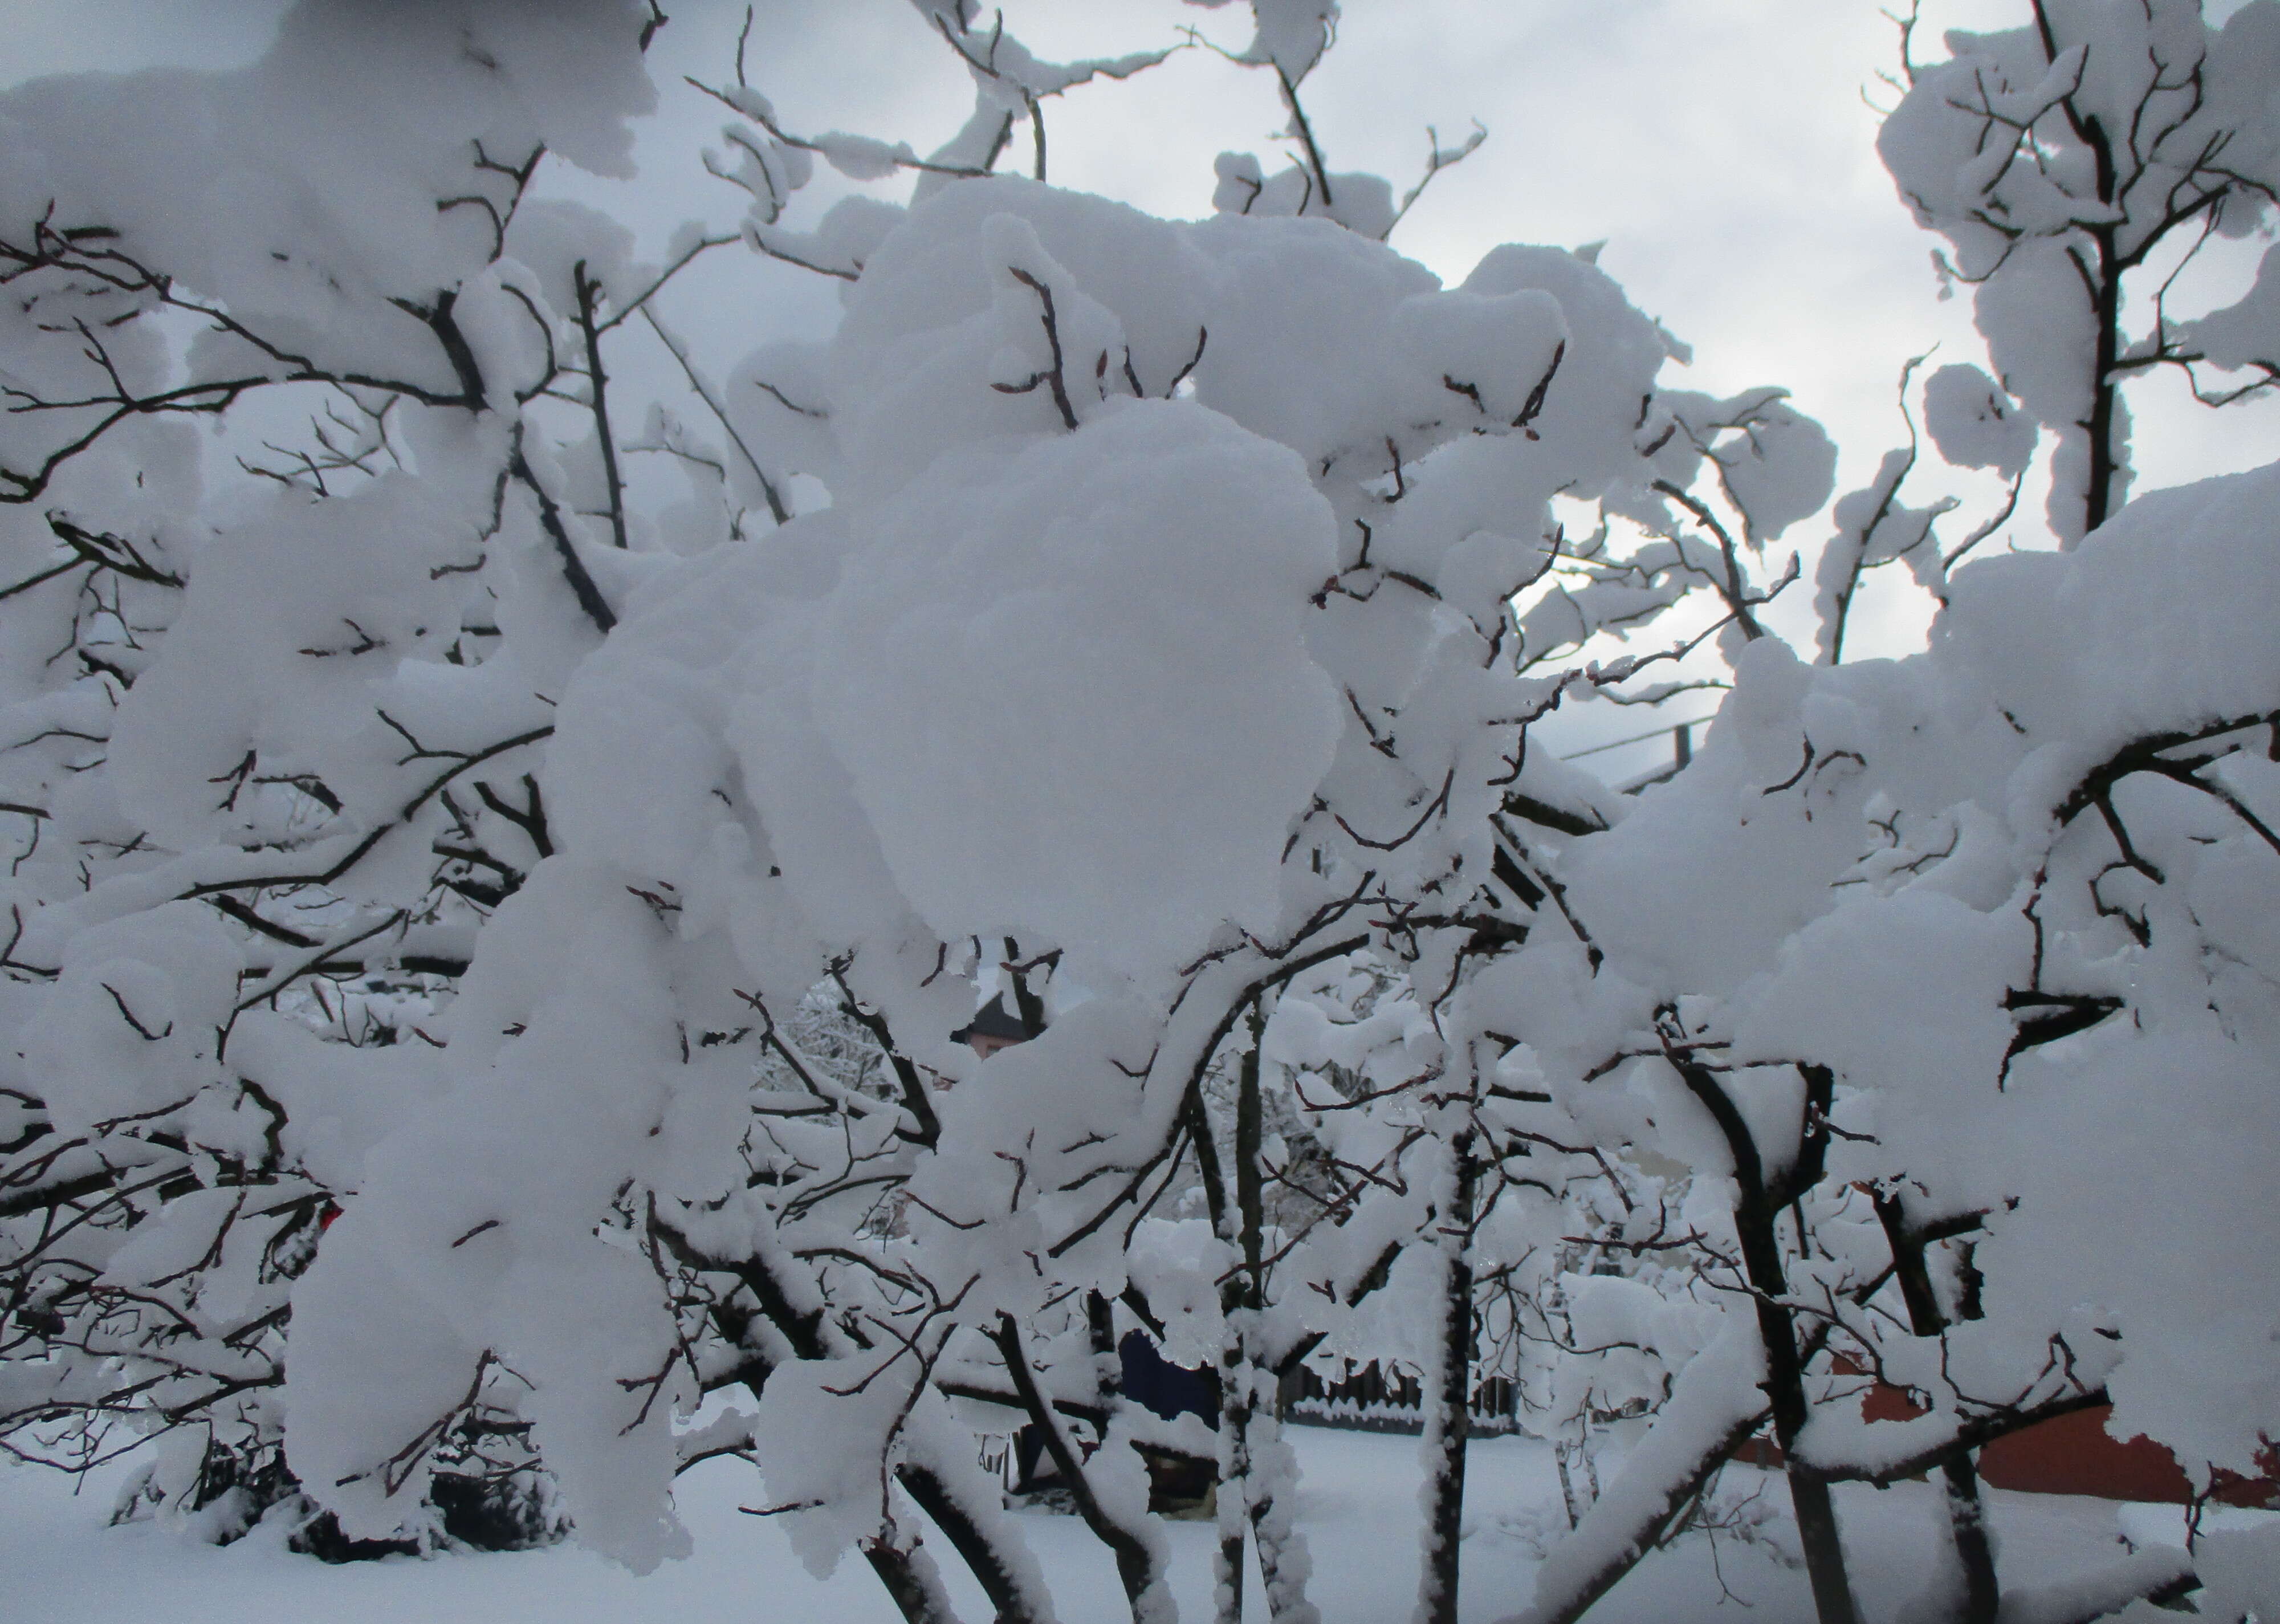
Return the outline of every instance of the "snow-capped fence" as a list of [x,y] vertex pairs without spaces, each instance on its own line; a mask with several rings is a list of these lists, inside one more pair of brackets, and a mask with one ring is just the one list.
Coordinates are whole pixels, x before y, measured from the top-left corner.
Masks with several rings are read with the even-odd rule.
[[[1285,1417],[1294,1422],[1362,1430],[1415,1433],[1422,1430],[1425,1416],[1423,1385],[1420,1374],[1391,1362],[1374,1359],[1360,1364],[1348,1360],[1340,1375],[1329,1380],[1310,1366],[1300,1366],[1284,1395]],[[1468,1404],[1472,1435],[1501,1435],[1517,1431],[1518,1387],[1504,1376],[1490,1376],[1475,1385]]]

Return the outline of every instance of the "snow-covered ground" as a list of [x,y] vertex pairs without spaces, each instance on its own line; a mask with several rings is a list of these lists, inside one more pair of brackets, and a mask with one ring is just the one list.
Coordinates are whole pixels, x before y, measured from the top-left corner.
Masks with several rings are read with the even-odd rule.
[[[737,1510],[760,1498],[753,1474],[736,1462],[712,1461],[681,1480],[680,1504],[696,1541],[695,1556],[640,1579],[573,1545],[542,1551],[331,1566],[288,1553],[269,1529],[219,1550],[158,1525],[105,1526],[119,1470],[95,1474],[76,1496],[71,1480],[44,1470],[0,1468],[0,1616],[71,1620],[104,1616],[161,1618],[172,1624],[522,1623],[748,1624],[775,1620],[893,1624],[896,1614],[867,1568],[853,1559],[820,1582],[805,1572],[774,1525]],[[1315,1566],[1311,1589],[1327,1624],[1394,1624],[1408,1616],[1415,1575],[1417,1452],[1412,1438],[1307,1428],[1294,1431],[1305,1475],[1298,1507]],[[1759,1624],[1810,1624],[1806,1578],[1774,1556],[1792,1544],[1784,1519],[1754,1540],[1694,1535],[1638,1568],[1591,1614],[1606,1624],[1673,1624],[1722,1617]],[[1476,1443],[1470,1459],[1463,1617],[1491,1621],[1527,1603],[1536,1557],[1529,1531],[1559,1528],[1559,1490],[1547,1446],[1510,1437]],[[2123,1521],[2139,1540],[2181,1523],[2173,1509],[1989,1490],[2006,1586],[2044,1583],[2120,1559]],[[1931,1490],[1913,1482],[1885,1490],[1840,1489],[1838,1505],[1869,1624],[1891,1621],[1936,1566],[1941,1541]],[[1040,1513],[1025,1519],[1068,1624],[1110,1624],[1125,1614],[1107,1554],[1074,1519]],[[1208,1618],[1210,1526],[1173,1524],[1176,1589],[1184,1618]],[[1726,1505],[1762,1486],[1765,1506],[1786,1508],[1786,1493],[1768,1475],[1735,1466],[1721,1498]],[[952,1583],[967,1619],[987,1618],[977,1588]]]

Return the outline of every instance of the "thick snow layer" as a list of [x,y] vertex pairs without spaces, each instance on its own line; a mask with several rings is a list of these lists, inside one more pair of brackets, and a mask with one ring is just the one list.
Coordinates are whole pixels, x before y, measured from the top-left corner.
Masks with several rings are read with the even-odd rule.
[[[2279,761],[2153,758],[2145,743],[2265,727],[2277,694],[2275,469],[2155,496],[2060,554],[1995,558],[1953,581],[1899,499],[1910,451],[1842,503],[1817,576],[1832,660],[1859,569],[1905,556],[1945,607],[1918,658],[1833,670],[1756,635],[1737,598],[1733,689],[1695,765],[1618,818],[1612,793],[1529,763],[1521,729],[1608,670],[1525,676],[1602,627],[1620,634],[1717,574],[1664,502],[1719,482],[1753,549],[1822,507],[1836,452],[1820,429],[1762,389],[1729,398],[1657,393],[1680,351],[1580,250],[1499,249],[1457,290],[1387,246],[1391,191],[1297,166],[1221,164],[1217,217],[1191,224],[1008,178],[847,202],[809,232],[777,218],[818,154],[844,177],[881,178],[911,150],[843,134],[747,150],[745,235],[850,279],[845,322],[827,342],[777,347],[725,373],[765,446],[709,474],[659,404],[655,446],[558,435],[547,311],[582,316],[601,433],[596,289],[629,315],[645,273],[607,218],[540,199],[509,224],[522,153],[624,169],[624,114],[643,103],[631,0],[591,0],[535,28],[535,0],[461,1],[382,28],[344,0],[309,0],[261,65],[239,74],[84,81],[0,96],[0,224],[56,204],[60,240],[147,256],[179,280],[113,299],[118,352],[26,350],[39,397],[83,362],[125,391],[156,388],[179,363],[225,394],[314,368],[398,382],[408,464],[312,503],[304,492],[200,502],[196,443],[124,435],[65,476],[63,518],[133,447],[177,494],[89,512],[143,521],[153,562],[84,566],[135,586],[72,690],[9,661],[22,729],[0,801],[50,849],[19,861],[5,899],[31,904],[0,997],[35,1093],[12,1088],[0,1133],[96,1130],[97,1151],[180,1158],[95,1218],[70,1261],[105,1292],[158,1294],[179,1278],[179,1335],[147,1328],[129,1358],[257,1358],[220,1338],[257,1282],[256,1221],[305,1224],[288,1387],[248,1401],[351,1534],[420,1517],[429,1452],[465,1405],[512,1389],[589,1548],[648,1572],[689,1551],[697,1489],[678,1503],[676,1426],[756,1336],[776,1374],[748,1423],[768,1524],[739,1525],[776,1591],[836,1582],[859,1543],[893,1524],[898,1459],[998,1515],[947,1404],[914,1384],[927,1359],[973,1363],[978,1330],[1021,1319],[1056,1397],[1100,1396],[1076,1293],[1193,1274],[1164,1306],[1175,1352],[1209,1352],[1214,1330],[1252,1362],[1306,1332],[1416,1356],[1442,1250],[1417,1243],[1429,1205],[1452,1249],[1452,1158],[1483,1127],[1537,1123],[1535,1178],[1470,1238],[1477,1264],[1525,1266],[1591,1353],[1550,1375],[1551,1412],[1586,1431],[1598,1402],[1668,1402],[1606,1438],[1605,1492],[1572,1538],[1537,1542],[1542,1452],[1483,1450],[1472,1609],[1539,1608],[1621,1568],[1668,1510],[1673,1473],[1755,1423],[1766,1364],[1750,1321],[1681,1288],[1630,1188],[1725,1239],[1737,1192],[1813,1165],[1797,1194],[1797,1296],[1880,1356],[1937,1411],[1863,1453],[1937,1431],[1963,1403],[2032,1402],[2062,1380],[2201,1464],[2245,1466],[2280,1406],[2280,1356],[2266,1301]],[[2098,418],[2082,232],[2145,245],[2137,203],[2086,204],[2080,138],[2048,117],[2061,98],[2203,117],[2161,73],[2207,42],[2191,0],[2068,8],[2081,38],[1955,37],[1887,127],[1888,152],[1977,284],[1995,375],[1952,367],[1930,381],[1934,440],[1976,467],[2019,469],[2042,426],[2066,506]],[[1269,1036],[1265,1156],[1300,1148],[1277,1067],[1360,1096],[1320,1140],[1369,1182],[1319,1237],[1278,1232],[1263,1309],[1221,1317],[1222,1238],[1119,1236],[1127,1200],[1176,1199],[1174,1111],[1198,1151],[1217,1105],[1207,1070],[1244,1004],[1351,952],[1365,927],[1385,979]],[[1303,1480],[1264,1415],[1240,1446],[1274,1591],[1304,1575],[1306,1541],[1340,1606],[1394,1612],[1406,1574],[1383,1489],[1415,1486],[1381,1457],[1321,1439]],[[1986,1292],[1936,1350],[1871,1318],[1870,1197],[1967,1219]],[[303,974],[388,993],[412,931],[458,931],[403,1054],[358,1035]],[[889,1090],[812,1076],[775,1020],[828,975],[852,1020],[893,1049]],[[2270,23],[2212,65],[2207,150],[2271,170]],[[1051,1031],[986,1062],[945,1036],[1010,974],[1050,979]],[[1256,60],[1295,90],[1325,42],[1332,0],[1253,0]],[[1739,1543],[1732,1579],[1775,1616],[1795,1609],[1777,1517],[1706,1501]],[[1062,66],[995,51],[982,102],[1008,113],[1137,58]],[[212,332],[172,354],[133,301],[204,294],[273,337]],[[698,500],[622,510],[613,455],[681,453]],[[1537,1220],[1621,1225],[1636,1279],[1597,1277]],[[2254,361],[2273,302],[2266,280],[2202,335],[2217,363]],[[1142,1469],[1115,1430],[1087,1474],[1112,1515],[1138,1515]],[[1652,1560],[1621,1605],[1708,1595],[1697,1552]],[[1652,533],[1629,561],[1569,536],[1577,503]],[[343,56],[414,85],[376,105],[370,85],[320,95]],[[19,1361],[6,1383],[37,1403],[93,1372]],[[1098,1607],[1099,1553],[1040,1540]],[[1922,1564],[1895,1560],[1866,1512],[1862,1585]],[[967,0],[920,0],[954,46],[980,14]],[[88,635],[28,601],[20,627],[67,649]],[[278,1178],[280,1209],[236,1223],[250,1174]],[[774,1330],[704,1294],[743,1281]],[[112,144],[157,153],[118,175],[89,158]]]
[[1999,384],[1976,366],[1959,364],[1941,367],[1927,382],[1925,393],[1926,424],[1943,458],[1958,466],[1995,468],[2007,478],[2014,477],[2024,468],[2037,440],[2036,427]]
[[[106,81],[89,75],[34,81],[0,98],[0,215],[11,241],[27,240],[30,222],[52,207],[57,227],[105,226],[122,230],[118,246],[320,363],[395,376],[404,348],[426,338],[417,317],[389,307],[385,295],[421,301],[481,268],[495,241],[482,209],[437,210],[437,197],[499,193],[498,177],[471,167],[477,142],[497,161],[518,163],[537,144],[597,173],[629,173],[631,135],[625,119],[655,105],[637,47],[644,10],[626,0],[530,0],[378,9],[347,0],[295,8],[264,59],[240,71],[154,70]],[[454,381],[432,350],[410,380],[444,392]]]
[[692,1177],[721,1187],[733,1155],[706,1101],[739,1098],[746,1081],[721,1064],[677,1065],[682,1043],[657,973],[643,969],[669,951],[651,912],[612,873],[566,864],[543,866],[491,927],[516,947],[475,971],[451,1012],[453,1034],[471,1060],[451,1097],[372,1153],[369,1187],[332,1229],[295,1297],[304,1306],[289,1378],[287,1457],[306,1480],[322,1483],[354,1533],[385,1535],[405,1512],[419,1480],[394,1481],[386,1463],[474,1380],[481,1358],[491,1354],[529,1383],[528,1414],[586,1537],[642,1569],[684,1547],[666,1503],[674,1405],[690,1397],[671,1357],[674,1331],[648,1260],[597,1235],[626,1167],[647,1162],[650,1181],[676,1196]]
[[[864,1563],[850,1558],[822,1580],[805,1572],[777,1520],[741,1515],[737,1506],[764,1504],[755,1475],[733,1461],[710,1461],[680,1480],[680,1511],[694,1535],[694,1555],[638,1578],[574,1545],[513,1554],[401,1559],[333,1568],[281,1551],[281,1530],[266,1527],[235,1546],[215,1549],[163,1526],[104,1527],[121,1468],[97,1474],[77,1497],[61,1474],[0,1466],[0,1554],[8,1563],[10,1605],[29,1617],[163,1616],[177,1624],[299,1624],[316,1617],[347,1624],[748,1624],[756,1615],[855,1624],[894,1624],[897,1615]],[[1289,1434],[1304,1469],[1298,1503],[1315,1569],[1311,1592],[1328,1624],[1378,1624],[1408,1616],[1415,1581],[1414,1497],[1419,1477],[1413,1438],[1298,1427]],[[1742,1612],[1721,1599],[1721,1574],[1755,1624],[1810,1624],[1813,1614],[1778,1477],[1737,1466],[1720,1488],[1722,1504],[1757,1492],[1773,1518],[1753,1543],[1722,1535],[1715,1559],[1700,1535],[1651,1557],[1592,1610],[1594,1624],[1659,1624]],[[1473,1443],[1470,1452],[1461,1620],[1478,1624],[1508,1614],[1529,1596],[1538,1549],[1565,1529],[1550,1446],[1514,1437]],[[1840,1487],[1837,1499],[1868,1624],[1891,1624],[1922,1585],[1946,1535],[1934,1489],[1905,1482],[1886,1492]],[[2114,1502],[1986,1491],[2007,1584],[2045,1586],[2084,1574],[2120,1559]],[[1067,1624],[1124,1616],[1112,1562],[1075,1517],[1021,1514]],[[1212,1524],[1171,1523],[1172,1587],[1185,1620],[1210,1618]],[[2268,1597],[2271,1579],[2251,1540],[2224,1523],[2207,1545],[2209,1569],[2242,1597]],[[964,1620],[987,1618],[980,1594],[946,1547],[928,1535]],[[1249,1616],[1266,1616],[1254,1568],[1245,1605]]]
[[2254,1476],[2261,1437],[2280,1412],[2280,1315],[2268,1293],[2234,1289],[2225,1282],[2267,1274],[2280,1243],[2280,1219],[2269,1204],[2240,1198],[2263,1178],[2280,1134],[2280,1107],[2268,1067],[2223,1038],[2212,1020],[2206,1029],[2134,1044],[2112,1044],[2091,1064],[2067,1068],[2021,1067],[2024,1143],[2061,1130],[2077,1148],[2061,1168],[2053,1159],[2021,1156],[2012,1179],[2019,1212],[1977,1251],[1989,1289],[2016,1306],[2026,1323],[2058,1323],[2079,1305],[2097,1313],[2122,1337],[2122,1360],[2105,1380],[2116,1405],[2108,1429],[2114,1436],[2155,1435],[2189,1463],[2209,1462]]
[[[1991,820],[1987,836],[2023,854],[2052,837],[2051,813],[2086,771],[2130,738],[2263,713],[2280,688],[2280,648],[2263,624],[2280,584],[2280,556],[2269,544],[2268,514],[2280,492],[2277,466],[2147,496],[2125,508],[2073,554],[2021,554],[1988,559],[1959,570],[1928,653],[1905,660],[1814,669],[1769,639],[1749,645],[1737,663],[1737,687],[1688,774],[1642,797],[1636,814],[1580,854],[1570,895],[1603,945],[1636,979],[1698,991],[1727,991],[1822,912],[1869,900],[1837,884],[1870,842],[1862,820],[1872,811],[1946,814]],[[2005,901],[2012,881],[1987,895],[1975,845],[1968,840],[1920,881],[1988,911]]]
[[[1307,595],[1335,566],[1330,512],[1294,457],[1193,402],[1104,402],[1081,431],[973,447],[944,463],[929,486],[796,524],[748,553],[689,566],[651,591],[565,697],[554,758],[565,826],[589,853],[669,879],[697,897],[777,868],[818,932],[836,941],[895,928],[907,901],[939,938],[1007,935],[1076,951],[1108,972],[1152,978],[1195,954],[1227,920],[1264,934],[1278,923],[1281,851],[1339,735],[1335,692],[1301,638]],[[768,910],[743,908],[737,927],[757,932]],[[738,818],[739,791],[756,804],[756,826]]]
[[250,501],[236,527],[198,549],[180,612],[145,681],[121,702],[110,766],[123,809],[176,848],[264,833],[262,797],[216,793],[250,750],[270,763],[320,774],[355,815],[386,823],[411,793],[403,742],[378,716],[382,711],[418,731],[431,748],[454,746],[491,727],[497,714],[471,696],[488,683],[466,671],[442,677],[443,652],[460,632],[460,596],[450,573],[480,554],[474,528],[408,475],[393,474],[350,499],[314,500],[297,491]]
[[[2230,1288],[2276,1247],[2257,1168],[2280,1134],[2265,1086],[2280,945],[2252,897],[2269,897],[2274,850],[2253,811],[2273,782],[2261,723],[2280,689],[2280,656],[2264,622],[2280,586],[2269,529],[2280,466],[2140,498],[2068,553],[1994,558],[1960,571],[1927,652],[1906,661],[1810,668],[1768,642],[1743,651],[1735,689],[1691,769],[1577,852],[1568,895],[1614,969],[1667,997],[1716,995],[1735,1070],[1724,1084],[1776,1171],[1799,1143],[1798,1063],[1829,1066],[1837,1084],[1829,1179],[1906,1190],[1926,1215],[1984,1214],[1975,1256],[1991,1312],[1948,1332],[1944,1361],[1919,1372],[1937,1394],[1994,1404],[2103,1382],[2116,1403],[2116,1435],[2149,1434],[2192,1464],[2246,1471],[2280,1405],[2279,1322],[2265,1297]],[[1701,1112],[1654,1061],[1588,1086],[1554,1083],[1568,1109],[1606,1133],[1643,1095],[1648,1106],[1629,1135],[1711,1174],[1729,1166]],[[2115,752],[2225,727],[2240,756],[2192,781],[2167,758],[2112,781]],[[2085,1029],[2058,1042],[2027,1023],[2071,998]],[[1540,1043],[1546,1066],[1576,1064]]]
[[1280,852],[1338,736],[1335,693],[1300,638],[1306,592],[1335,568],[1332,517],[1295,457],[1188,403],[1126,402],[1072,434],[968,455],[911,496],[851,518],[850,564],[817,635],[814,712],[904,891],[942,937],[1015,933],[1089,951],[1120,970],[1148,975],[1194,954],[1222,919],[1266,933],[1277,922]]
[[19,1034],[28,1063],[51,1081],[47,1106],[57,1127],[65,1133],[85,1133],[96,1122],[135,1116],[192,1094],[220,1074],[215,1038],[236,999],[240,948],[211,912],[193,903],[177,903],[87,929],[71,941],[53,993]]

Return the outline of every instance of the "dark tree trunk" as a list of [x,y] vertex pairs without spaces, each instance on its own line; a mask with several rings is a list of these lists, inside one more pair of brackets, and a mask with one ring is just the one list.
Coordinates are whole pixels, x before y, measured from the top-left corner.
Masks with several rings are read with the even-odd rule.
[[1040,1618],[1011,1567],[987,1534],[966,1513],[931,1470],[907,1462],[897,1469],[897,1480],[917,1505],[937,1527],[973,1574],[992,1607],[995,1624],[1039,1624]]
[[1245,1499],[1249,1484],[1248,1429],[1251,1413],[1250,1386],[1245,1379],[1240,1335],[1229,1331],[1222,1348],[1220,1476],[1216,1520],[1218,1543],[1214,1561],[1214,1624],[1242,1624],[1243,1610]]
[[1788,1172],[1776,1183],[1765,1177],[1765,1162],[1746,1120],[1710,1067],[1674,1047],[1667,1055],[1692,1095],[1712,1113],[1732,1155],[1739,1196],[1734,1217],[1746,1277],[1756,1299],[1756,1312],[1766,1358],[1766,1393],[1770,1402],[1820,1624],[1860,1624],[1827,1476],[1801,1459],[1795,1445],[1810,1413],[1793,1314],[1784,1304],[1786,1278],[1776,1228],[1782,1208],[1820,1181],[1826,1151],[1825,1123],[1834,1078],[1825,1066],[1800,1066],[1806,1087],[1806,1131]]
[[[1964,1609],[1958,1624],[1994,1624],[2000,1606],[1992,1544],[1985,1521],[1975,1466],[1968,1449],[1958,1449],[1941,1461],[1953,1547],[1965,1582]],[[1897,1196],[1877,1196],[1874,1204],[1891,1251],[1897,1280],[1910,1315],[1912,1330],[1920,1336],[1937,1335],[1947,1321],[1932,1287],[1925,1259],[1925,1237],[1907,1222],[1903,1201]]]
[[1964,1609],[1958,1624],[1996,1624],[2000,1605],[1992,1545],[1988,1530],[1976,1468],[1968,1451],[1958,1451],[1942,1462],[1952,1540],[1965,1581]]
[[1468,1251],[1478,1169],[1470,1131],[1457,1135],[1451,1147],[1455,1185],[1451,1210],[1439,1215],[1446,1262],[1437,1351],[1438,1392],[1434,1412],[1426,1417],[1428,1492],[1419,1597],[1413,1617],[1416,1624],[1457,1624],[1473,1344],[1473,1277]]

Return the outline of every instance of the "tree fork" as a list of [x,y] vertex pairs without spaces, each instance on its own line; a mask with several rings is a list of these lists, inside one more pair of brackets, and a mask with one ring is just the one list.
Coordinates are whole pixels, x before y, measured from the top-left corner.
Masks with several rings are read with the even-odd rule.
[[590,407],[595,421],[606,484],[612,537],[617,549],[625,550],[628,545],[623,489],[606,403],[606,378],[600,356],[596,300],[601,284],[588,278],[584,259],[575,262],[573,272],[580,326],[587,360],[590,389]]
[[[906,1460],[896,1468],[896,1477],[919,1509],[936,1524],[968,1566],[996,1612],[996,1624],[1045,1624],[988,1533],[967,1514],[936,1473],[923,1462]],[[652,1206],[651,1228],[679,1261],[692,1268],[733,1274],[751,1292],[759,1310],[800,1359],[823,1359],[833,1354],[822,1307],[801,1311],[767,1258],[757,1255],[733,1261],[706,1256]],[[942,1612],[938,1588],[914,1570],[913,1552],[881,1539],[865,1543],[864,1555],[910,1624],[957,1624],[956,1618]]]
[[1085,1474],[1084,1463],[1038,1386],[1024,1350],[1021,1332],[1011,1314],[1001,1311],[992,1339],[1034,1427],[1038,1428],[1057,1470],[1073,1497],[1080,1516],[1095,1536],[1109,1547],[1136,1623],[1140,1624],[1148,1616],[1147,1596],[1162,1583],[1155,1559],[1145,1540],[1103,1505]]

